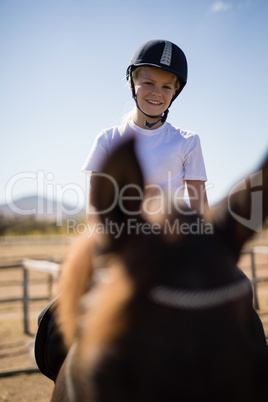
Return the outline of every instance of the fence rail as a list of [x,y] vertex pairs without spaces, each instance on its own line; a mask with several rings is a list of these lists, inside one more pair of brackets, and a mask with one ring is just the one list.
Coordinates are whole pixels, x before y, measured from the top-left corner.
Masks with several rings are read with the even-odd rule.
[[[23,297],[12,298],[0,299],[0,303],[22,302],[23,310],[23,326],[25,334],[30,334],[29,325],[29,303],[32,302],[39,301],[50,300],[52,291],[51,293],[53,278],[57,276],[60,268],[60,264],[52,261],[42,260],[34,260],[25,258],[18,264],[4,265],[0,266],[0,269],[18,268],[22,269],[23,273]],[[48,292],[47,296],[39,297],[29,297],[29,271],[31,270],[37,271],[48,274]]]
[[22,264],[23,266],[23,300],[24,332],[29,334],[29,301],[30,301],[28,289],[29,287],[29,270],[33,270],[49,274],[48,275],[50,289],[52,284],[52,276],[57,276],[60,268],[60,264],[49,261],[42,260],[38,260],[24,259]]
[[262,246],[256,246],[251,249],[252,250],[243,251],[242,254],[245,255],[250,255],[250,259],[251,263],[250,265],[251,275],[252,276],[251,281],[253,289],[253,295],[254,307],[258,310],[260,309],[259,304],[258,287],[258,283],[264,282],[268,282],[268,270],[267,272],[267,276],[263,276],[260,278],[257,277],[256,260],[256,256],[257,254],[261,254],[268,255],[268,247]]
[[49,243],[51,242],[56,243],[70,243],[75,237],[76,236],[66,235],[56,235],[58,234],[53,235],[49,234],[51,235],[16,235],[0,236],[0,245],[26,244],[31,243]]
[[[57,276],[60,268],[60,264],[52,261],[43,260],[23,259],[20,264],[6,265],[0,266],[0,268],[21,268],[23,271],[23,297],[19,298],[11,298],[3,300],[0,300],[0,303],[19,301],[23,303],[23,324],[25,333],[29,333],[29,303],[33,301],[49,300],[51,296],[51,291],[53,278]],[[262,282],[268,282],[268,268],[267,271],[267,276],[257,277],[256,255],[261,254],[268,255],[268,247],[257,246],[249,250],[243,251],[242,254],[250,256],[250,261],[251,281],[253,289],[254,306],[258,311],[259,305],[258,284]],[[29,271],[33,270],[49,274],[48,275],[48,293],[47,297],[41,297],[29,298]]]

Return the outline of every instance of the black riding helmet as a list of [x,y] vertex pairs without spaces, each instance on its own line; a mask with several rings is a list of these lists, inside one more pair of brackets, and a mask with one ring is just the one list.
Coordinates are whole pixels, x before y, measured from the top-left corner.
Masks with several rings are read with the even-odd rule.
[[[133,56],[127,69],[126,78],[131,82],[132,95],[139,110],[147,116],[151,118],[161,117],[163,123],[166,119],[168,114],[168,110],[172,103],[183,89],[187,81],[187,61],[184,53],[177,45],[165,40],[151,40],[140,46]],[[153,116],[145,114],[139,107],[137,101],[132,74],[135,69],[142,66],[150,66],[159,68],[175,74],[178,78],[180,85],[172,99],[168,108],[164,113],[163,116]]]

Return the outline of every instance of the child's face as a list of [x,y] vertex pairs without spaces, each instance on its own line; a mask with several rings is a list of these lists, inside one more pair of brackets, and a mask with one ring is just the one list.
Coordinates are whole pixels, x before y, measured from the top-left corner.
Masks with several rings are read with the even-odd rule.
[[[142,111],[149,115],[160,116],[168,108],[174,94],[179,85],[177,78],[175,75],[167,71],[152,67],[143,67],[134,72],[133,77],[136,95],[138,104]],[[136,118],[140,118],[143,126],[144,122],[144,116],[137,108]]]

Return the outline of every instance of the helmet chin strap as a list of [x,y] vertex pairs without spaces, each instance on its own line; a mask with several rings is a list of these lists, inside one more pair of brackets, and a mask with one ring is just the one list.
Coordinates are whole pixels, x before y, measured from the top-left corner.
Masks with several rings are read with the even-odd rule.
[[163,124],[166,120],[169,112],[169,109],[166,109],[164,113],[161,115],[155,115],[157,116],[147,114],[141,109],[138,103],[136,96],[134,84],[132,76],[132,74],[130,74],[131,87],[132,91],[132,96],[134,100],[139,111],[141,111],[145,116],[150,118],[153,119],[157,119],[158,117],[158,120],[152,123],[149,123],[146,119],[144,123],[145,127],[151,128],[155,126],[157,123],[161,121]]
[[145,119],[144,125],[149,128],[151,128],[155,125],[160,121],[162,120],[160,119],[155,122],[153,123],[150,123],[146,120]]
[[162,116],[157,116],[149,115],[142,111],[142,110],[139,106],[136,97],[133,99],[135,99],[136,105],[139,110],[147,117],[154,119],[158,118],[158,120],[152,123],[149,123],[146,119],[144,123],[145,127],[151,128],[155,126],[157,123],[161,121],[163,124],[166,121],[169,111],[168,109],[164,112]]

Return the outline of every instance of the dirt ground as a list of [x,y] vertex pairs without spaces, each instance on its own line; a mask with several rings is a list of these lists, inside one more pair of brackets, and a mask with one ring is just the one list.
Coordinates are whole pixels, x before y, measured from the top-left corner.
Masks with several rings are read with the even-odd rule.
[[[40,297],[44,300],[30,302],[29,317],[29,334],[24,334],[23,315],[23,305],[21,301],[2,302],[7,299],[23,298],[23,272],[21,268],[15,267],[12,268],[0,268],[0,402],[49,402],[53,389],[53,382],[41,374],[36,367],[33,353],[34,341],[37,328],[37,319],[40,312],[55,294],[55,285],[50,288],[47,274],[33,271],[29,271],[29,289],[31,298]],[[0,244],[0,266],[9,265],[21,261],[23,257],[40,259],[47,258],[60,261],[64,258],[70,242],[60,242],[54,241],[50,242],[25,244]],[[255,256],[255,262],[257,269],[257,277],[266,279],[259,283],[257,291],[259,307],[258,311],[263,323],[268,338],[268,254],[261,254]],[[239,266],[252,279],[250,254],[243,254],[240,259]],[[246,249],[251,250],[253,246],[268,246],[268,236],[258,239],[247,245]]]
[[[28,322],[29,330],[29,334],[24,334],[23,307],[22,301],[1,302],[1,300],[23,298],[23,268],[15,267],[13,268],[0,268],[0,402],[48,402],[50,400],[54,385],[52,381],[40,373],[35,363],[34,354],[34,345],[35,335],[37,331],[37,320],[39,314],[49,301],[55,294],[55,284],[51,287],[48,280],[48,274],[33,271],[29,271],[29,296],[32,298],[43,298],[44,300],[30,302],[29,309],[29,318]],[[70,241],[45,241],[41,242],[0,244],[0,266],[6,266],[21,262],[23,258],[50,259],[60,262],[66,254]]]

